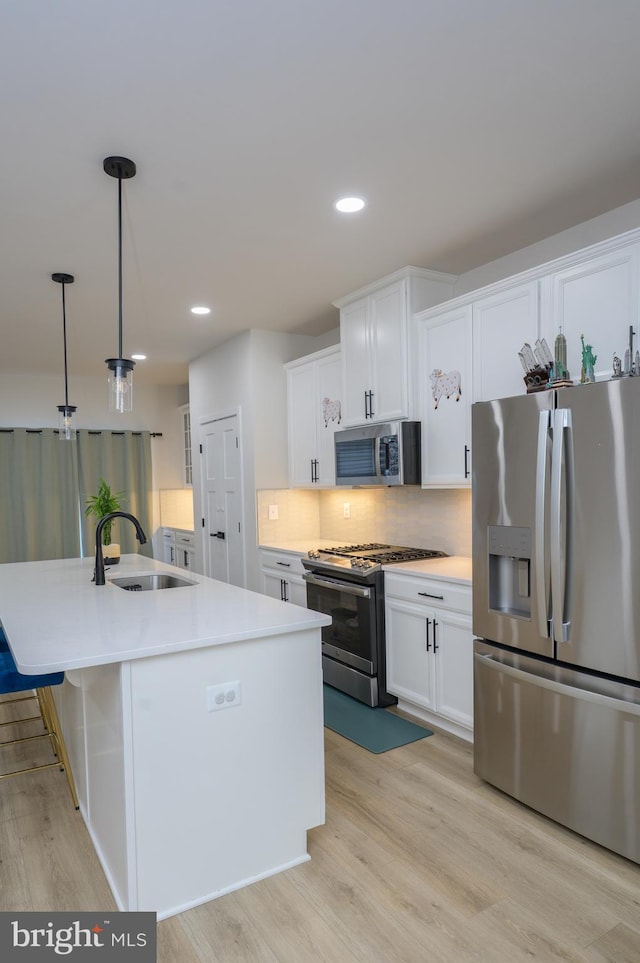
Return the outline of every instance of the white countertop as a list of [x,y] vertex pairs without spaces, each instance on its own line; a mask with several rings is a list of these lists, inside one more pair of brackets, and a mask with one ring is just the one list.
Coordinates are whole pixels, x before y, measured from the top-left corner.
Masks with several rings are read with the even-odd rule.
[[[131,660],[167,653],[292,632],[330,624],[328,616],[162,563],[136,554],[122,556],[120,564],[107,571],[107,584],[97,588],[92,581],[94,558],[0,564],[0,619],[19,671],[29,675]],[[112,578],[164,570],[197,583],[189,587],[130,593],[108,582]]]
[[433,578],[437,578],[469,584],[472,582],[472,558],[463,556],[450,556],[442,558],[418,560],[385,566],[382,567],[385,572],[393,572],[397,574],[405,574],[416,575]]
[[285,552],[300,555],[306,555],[310,550],[319,549],[326,549],[334,547],[339,544],[344,544],[344,540],[341,542],[335,539],[331,540],[316,538],[310,538],[302,540],[285,540],[278,542],[264,543],[258,545],[258,549]]

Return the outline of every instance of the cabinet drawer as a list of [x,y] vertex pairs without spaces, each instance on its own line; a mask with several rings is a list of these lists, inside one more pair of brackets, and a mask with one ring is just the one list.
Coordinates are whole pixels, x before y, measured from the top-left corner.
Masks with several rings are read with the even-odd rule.
[[175,542],[177,547],[182,547],[186,548],[191,547],[195,547],[195,534],[193,533],[182,530],[175,530]]
[[284,552],[262,551],[260,555],[261,563],[262,568],[267,568],[275,570],[281,573],[282,577],[289,575],[302,575],[304,571],[301,560],[302,556]]
[[442,579],[433,579],[401,575],[385,572],[385,596],[397,598],[425,605],[442,607],[467,614],[471,614],[472,608],[472,595],[471,586],[455,583]]

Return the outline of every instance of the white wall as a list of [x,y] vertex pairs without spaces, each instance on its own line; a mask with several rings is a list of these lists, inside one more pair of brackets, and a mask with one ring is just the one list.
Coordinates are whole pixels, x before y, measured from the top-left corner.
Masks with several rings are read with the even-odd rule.
[[[125,416],[107,412],[106,376],[104,379],[88,378],[72,378],[69,387],[70,402],[78,407],[75,419],[77,428],[143,430],[162,433],[162,437],[151,440],[153,472],[153,527],[155,536],[160,523],[158,491],[162,488],[182,488],[182,447],[181,420],[178,407],[188,399],[186,387],[145,385],[138,381],[134,382],[134,412]],[[64,402],[64,383],[59,376],[4,374],[0,380],[0,427],[56,428],[58,424],[57,405]],[[156,556],[157,535],[154,539],[154,552]]]
[[[199,426],[206,420],[237,409],[240,413],[244,485],[245,553],[248,589],[260,590],[260,582],[257,544],[256,489],[284,487],[288,484],[286,400],[286,382],[283,363],[316,351],[317,339],[312,337],[255,330],[249,330],[233,338],[192,362],[189,369],[189,391],[193,446],[196,453],[199,442]],[[196,523],[202,514],[201,480],[198,462],[194,462],[194,499]],[[203,552],[201,542],[198,538],[197,553],[197,569],[203,572]]]
[[591,245],[629,231],[637,229],[640,225],[640,200],[636,200],[546,239],[460,275],[455,286],[455,295],[462,295],[499,280],[505,279],[522,271],[537,267],[551,260],[580,250]]

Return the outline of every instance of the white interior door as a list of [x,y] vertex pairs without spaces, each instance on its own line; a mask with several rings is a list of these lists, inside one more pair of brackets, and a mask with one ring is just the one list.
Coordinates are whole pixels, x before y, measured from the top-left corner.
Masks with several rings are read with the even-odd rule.
[[245,584],[244,548],[242,528],[242,468],[238,416],[235,414],[206,422],[201,425],[202,465],[202,482],[204,521],[203,536],[204,540],[203,553],[205,561],[205,573],[213,578],[241,586]]

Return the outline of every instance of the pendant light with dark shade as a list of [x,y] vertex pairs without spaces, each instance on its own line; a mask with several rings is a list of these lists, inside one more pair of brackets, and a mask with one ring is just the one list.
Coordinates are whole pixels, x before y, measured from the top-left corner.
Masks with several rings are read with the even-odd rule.
[[68,392],[67,352],[66,319],[65,285],[74,283],[74,276],[58,272],[51,275],[53,281],[61,284],[62,292],[63,333],[64,361],[65,404],[58,406],[59,417],[58,422],[58,438],[63,441],[76,440],[76,429],[72,419],[77,407],[69,404]]
[[109,370],[108,381],[108,403],[109,411],[124,413],[132,411],[133,395],[133,370],[136,362],[123,357],[122,310],[122,180],[134,177],[136,173],[136,165],[131,159],[117,156],[111,156],[104,159],[103,166],[105,172],[118,180],[118,284],[119,288],[118,357],[106,359],[106,363]]

